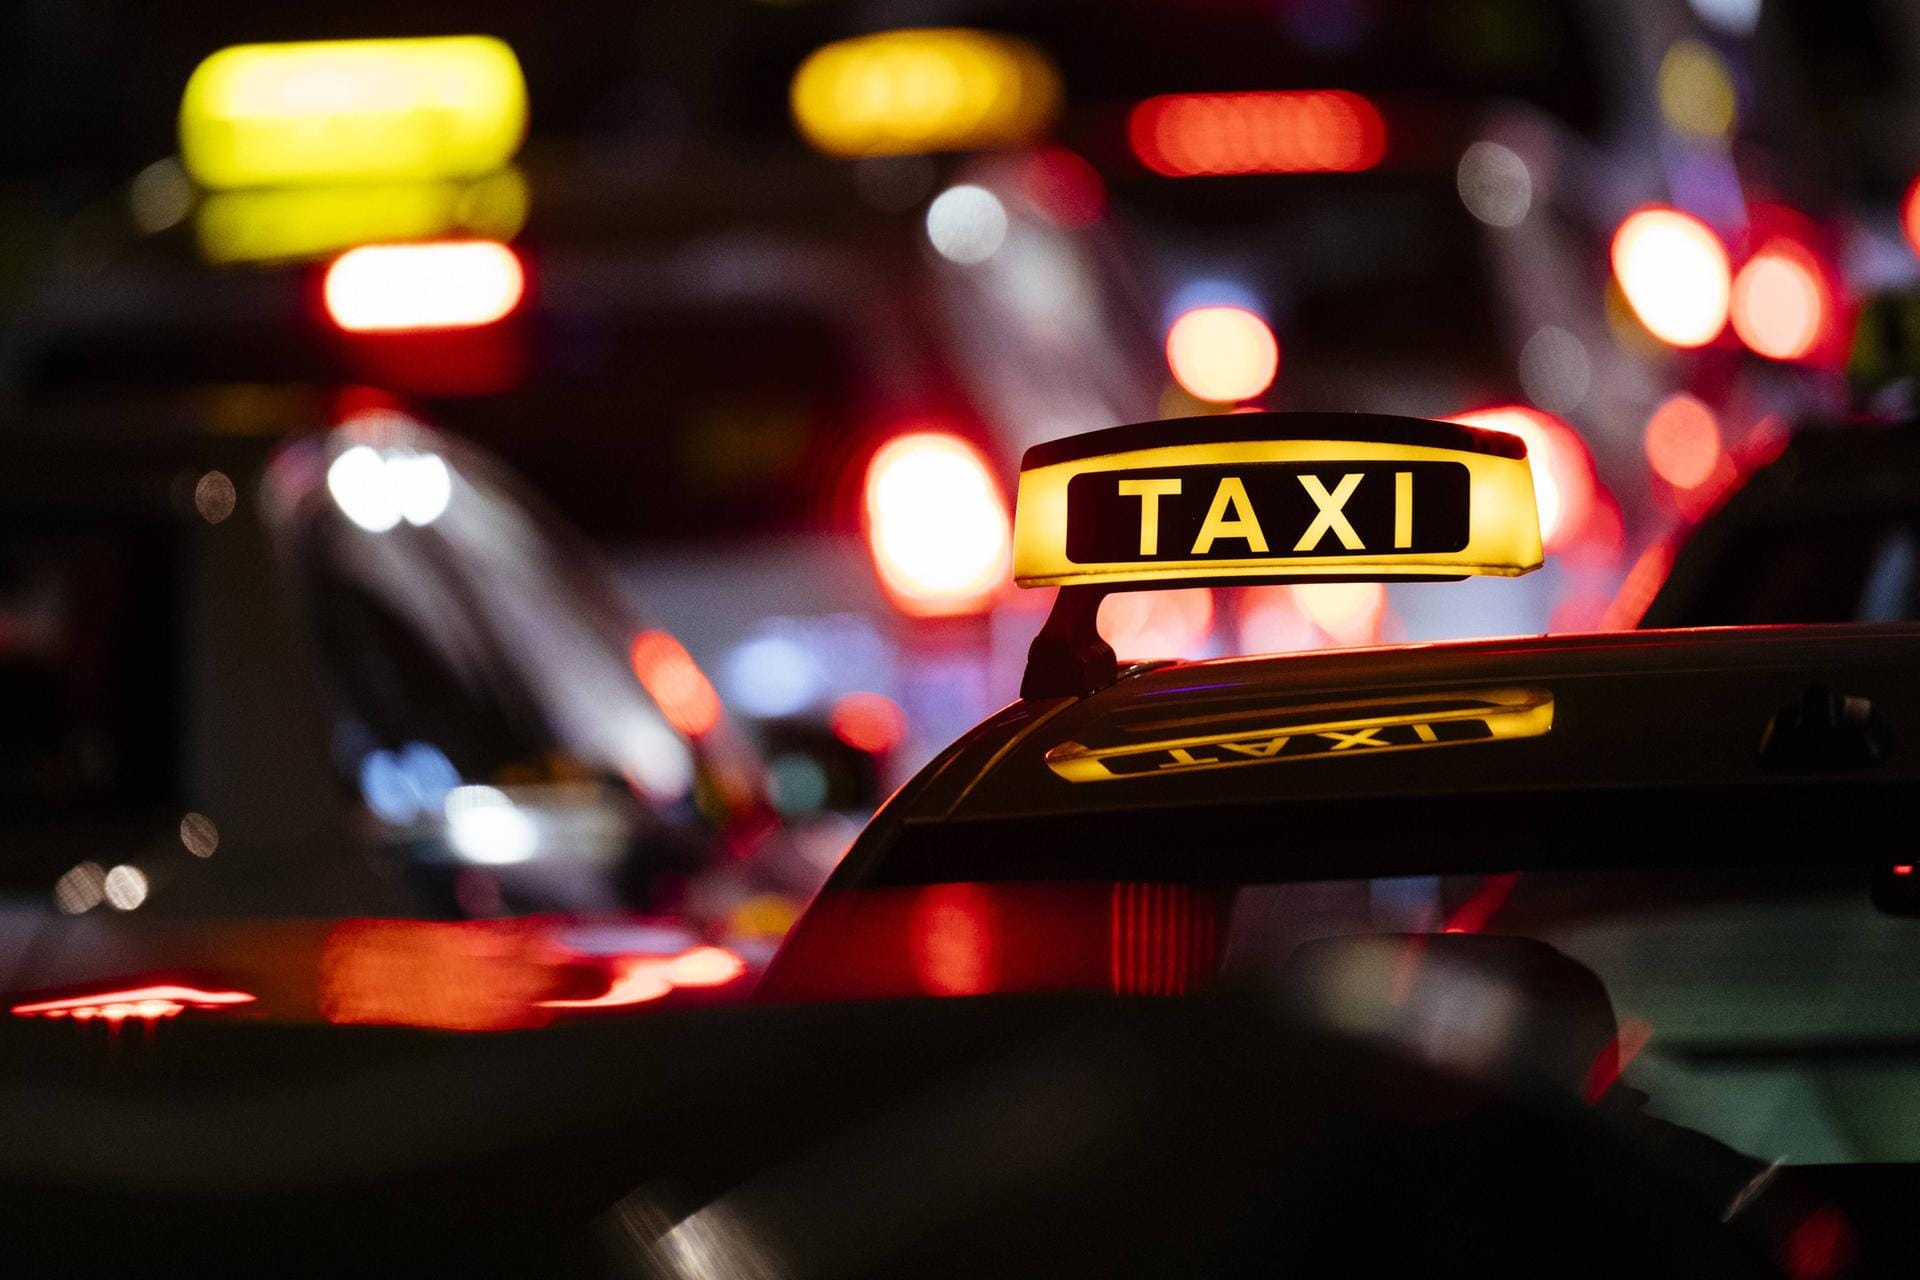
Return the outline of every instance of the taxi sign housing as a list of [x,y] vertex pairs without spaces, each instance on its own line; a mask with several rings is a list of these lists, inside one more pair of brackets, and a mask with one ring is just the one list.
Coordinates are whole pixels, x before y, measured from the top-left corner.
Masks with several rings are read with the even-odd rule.
[[1160,586],[1201,581],[1287,581],[1456,578],[1468,575],[1517,576],[1541,566],[1542,550],[1525,442],[1514,436],[1455,424],[1373,415],[1254,413],[1187,419],[1112,428],[1036,446],[1023,459],[1015,518],[1015,578],[1022,587],[1076,584]]
[[1079,696],[1113,682],[1117,662],[1096,628],[1099,600],[1110,591],[1200,584],[1383,580],[1454,580],[1471,575],[1518,576],[1541,566],[1542,546],[1526,444],[1514,435],[1457,424],[1383,415],[1251,413],[1133,424],[1036,445],[1023,459],[1015,512],[1014,575],[1020,587],[1060,586],[1053,610],[1030,650],[1022,696]]

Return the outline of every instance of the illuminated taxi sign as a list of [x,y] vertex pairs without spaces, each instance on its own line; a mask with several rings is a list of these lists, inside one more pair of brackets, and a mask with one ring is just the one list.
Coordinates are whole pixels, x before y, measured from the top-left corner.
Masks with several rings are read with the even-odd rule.
[[1047,751],[1044,762],[1061,778],[1078,783],[1192,772],[1322,757],[1367,755],[1544,736],[1553,725],[1554,699],[1543,689],[1513,688],[1437,694],[1418,699],[1376,700],[1300,709],[1262,727],[1182,736],[1093,749],[1070,741]]
[[490,36],[460,36],[231,46],[201,62],[184,90],[179,119],[181,155],[187,170],[201,185],[214,189],[306,183],[423,180],[474,177],[499,169],[516,153],[526,129],[527,97],[522,71],[509,45]]
[[855,157],[1003,147],[1026,142],[1049,127],[1059,108],[1062,92],[1057,72],[1042,51],[1025,41],[957,27],[889,31],[835,42],[812,53],[797,70],[790,90],[791,108],[798,130],[814,148],[834,156]]
[[1539,567],[1543,556],[1525,445],[1515,436],[1438,422],[1370,415],[1241,414],[1113,428],[1037,446],[1024,458],[1015,517],[1015,577],[1021,586],[1088,584],[1117,585],[1241,579],[1267,580],[1449,578],[1471,575],[1517,576]]

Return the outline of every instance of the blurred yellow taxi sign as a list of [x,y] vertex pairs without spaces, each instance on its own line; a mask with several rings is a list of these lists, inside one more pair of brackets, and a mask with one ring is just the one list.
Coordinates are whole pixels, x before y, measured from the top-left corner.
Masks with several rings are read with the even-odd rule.
[[1042,52],[1025,41],[969,29],[930,28],[891,31],[834,42],[815,51],[798,68],[791,86],[791,110],[800,133],[816,149],[835,156],[856,157],[995,148],[1021,143],[1046,130],[1059,110],[1062,89],[1056,69]]
[[467,178],[500,169],[518,150],[527,124],[527,93],[519,64],[509,45],[490,36],[461,36],[231,46],[207,57],[191,75],[183,96],[179,120],[181,155],[187,170],[200,185],[216,189],[271,185]]
[[195,228],[202,257],[214,264],[288,262],[327,256],[359,244],[427,239],[457,234],[507,241],[522,231],[529,212],[529,194],[524,176],[511,167],[478,179],[262,188],[215,192],[202,201],[195,211]]
[[1233,580],[1447,579],[1470,575],[1518,576],[1541,566],[1542,547],[1525,445],[1517,436],[1448,423],[1372,415],[1252,413],[1138,424],[1061,439],[1030,449],[1022,462],[1015,517],[1014,574],[1020,586],[1159,584]]

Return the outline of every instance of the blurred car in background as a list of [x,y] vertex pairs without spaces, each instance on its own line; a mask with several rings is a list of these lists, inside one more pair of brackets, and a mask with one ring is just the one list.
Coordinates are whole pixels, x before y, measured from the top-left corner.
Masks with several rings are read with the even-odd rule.
[[[597,557],[484,454],[385,408],[324,432],[275,441],[146,416],[136,423],[63,421],[50,433],[19,427],[8,436],[4,679],[9,690],[5,939],[14,986],[49,986],[208,964],[230,976],[300,967],[272,937],[275,920],[322,937],[341,918],[447,919],[530,914],[603,927],[596,948],[684,951],[714,941],[757,963],[828,868],[789,842],[766,801],[761,761],[730,724],[708,680],[671,634],[638,619]],[[237,938],[198,922],[212,917],[253,921]],[[313,1009],[315,972],[296,983]]]

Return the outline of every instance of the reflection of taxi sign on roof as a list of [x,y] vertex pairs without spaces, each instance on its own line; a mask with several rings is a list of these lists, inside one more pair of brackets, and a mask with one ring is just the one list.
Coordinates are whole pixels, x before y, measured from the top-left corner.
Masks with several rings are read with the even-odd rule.
[[1021,586],[1060,585],[1063,590],[1032,654],[1023,690],[1029,697],[1086,691],[1109,681],[1113,657],[1092,627],[1100,596],[1110,590],[1203,583],[1455,579],[1469,575],[1516,576],[1541,566],[1542,548],[1525,444],[1515,436],[1447,423],[1371,415],[1257,413],[1122,426],[1031,448],[1023,461],[1015,519],[1015,577]]
[[1554,700],[1544,689],[1482,689],[1410,699],[1379,699],[1303,707],[1266,718],[1258,725],[1225,731],[1188,733],[1096,747],[1065,741],[1046,752],[1045,763],[1058,776],[1072,782],[1087,782],[1176,772],[1180,773],[1343,754],[1358,755],[1543,736],[1552,728]]

